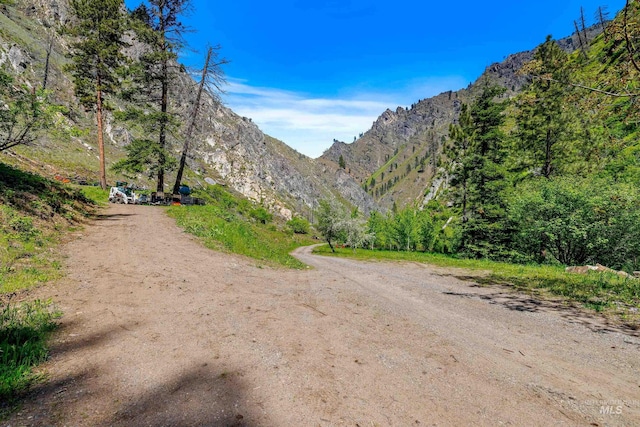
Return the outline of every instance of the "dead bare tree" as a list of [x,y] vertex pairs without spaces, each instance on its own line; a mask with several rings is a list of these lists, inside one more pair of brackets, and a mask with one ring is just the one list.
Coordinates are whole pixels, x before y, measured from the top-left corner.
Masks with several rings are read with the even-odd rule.
[[586,40],[583,40],[582,33],[578,25],[577,21],[574,20],[574,23],[575,31],[577,35],[579,41],[580,47],[580,49],[585,59],[587,58],[586,49],[586,44],[587,44]]
[[219,45],[214,47],[210,46],[208,47],[204,66],[202,70],[201,79],[199,83],[196,98],[190,118],[189,124],[184,136],[184,143],[173,191],[173,195],[178,195],[191,142],[193,132],[196,126],[201,105],[202,94],[206,91],[215,102],[220,102],[220,93],[224,93],[222,86],[226,83],[224,72],[222,66],[230,62],[224,58],[219,58],[219,51],[221,47]]
[[603,32],[606,41],[610,40],[609,39],[608,24],[607,26],[609,14],[606,6],[599,6],[595,17]]
[[581,10],[580,8],[581,14],[580,18],[581,22],[581,29],[583,34],[583,38],[585,42],[585,44],[588,48],[589,41],[588,36],[586,29],[586,21],[584,11],[584,9],[581,5]]

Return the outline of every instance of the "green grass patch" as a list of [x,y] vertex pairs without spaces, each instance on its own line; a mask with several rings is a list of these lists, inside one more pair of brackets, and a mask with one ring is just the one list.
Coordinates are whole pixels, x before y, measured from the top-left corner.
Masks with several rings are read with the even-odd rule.
[[0,163],[0,295],[26,289],[60,277],[60,265],[57,259],[48,249],[58,242],[66,231],[77,225],[80,220],[90,216],[95,206],[91,200],[72,186],[49,180],[38,175],[22,171],[16,168]]
[[100,206],[105,206],[108,204],[109,190],[104,190],[98,186],[77,186],[76,188],[89,200],[94,204]]
[[633,315],[640,306],[640,280],[622,277],[615,274],[594,272],[584,275],[565,272],[563,266],[545,265],[523,265],[481,260],[457,258],[445,255],[428,253],[368,250],[337,249],[334,255],[327,245],[315,248],[314,253],[325,255],[342,256],[365,260],[412,261],[442,267],[465,269],[476,282],[487,285],[498,284],[511,286],[516,290],[538,294],[542,291],[577,302],[588,308],[598,311],[616,311],[628,320],[638,316]]
[[[46,341],[50,333],[56,326],[55,319],[59,318],[61,314],[49,301],[36,301],[17,304],[0,304],[0,400],[10,405],[17,396],[34,382],[38,380],[38,376],[33,372],[33,367],[45,360],[48,354]],[[0,412],[10,409],[6,406],[0,405]]]
[[168,208],[169,215],[176,219],[177,224],[187,232],[196,236],[209,248],[216,250],[243,255],[260,261],[267,265],[299,269],[306,266],[289,254],[295,248],[314,243],[308,236],[295,234],[283,224],[273,223],[267,218],[255,218],[256,207],[244,199],[216,186],[208,189],[207,206],[172,206]]

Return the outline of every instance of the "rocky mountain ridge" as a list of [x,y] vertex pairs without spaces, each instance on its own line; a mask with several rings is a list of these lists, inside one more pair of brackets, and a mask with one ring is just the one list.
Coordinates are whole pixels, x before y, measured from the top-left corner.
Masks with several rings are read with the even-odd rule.
[[[517,73],[524,64],[532,59],[536,49],[508,55],[503,61],[488,66],[480,77],[466,88],[455,91],[448,91],[430,98],[420,100],[409,108],[398,107],[395,111],[388,109],[381,114],[369,130],[353,143],[335,142],[320,158],[337,165],[342,155],[347,170],[383,208],[390,208],[394,203],[401,206],[425,200],[425,196],[434,193],[433,184],[442,185],[445,181],[437,164],[447,137],[449,124],[457,120],[462,103],[469,103],[482,85],[489,81],[506,88],[505,98],[513,96],[527,83],[527,77]],[[561,48],[568,52],[572,52],[580,48],[579,37],[575,34],[557,41]],[[587,29],[588,40],[595,38],[602,31],[597,26]]]
[[[204,95],[198,126],[188,164],[193,173],[188,173],[184,183],[194,186],[204,185],[204,177],[211,177],[289,219],[295,212],[302,214],[309,213],[321,198],[336,198],[365,212],[376,208],[374,201],[352,177],[336,166],[308,158],[279,141],[264,134],[250,119],[239,116],[209,95]],[[93,176],[97,168],[94,118],[78,105],[70,78],[63,69],[70,41],[57,30],[71,17],[67,0],[17,0],[14,5],[3,5],[0,9],[0,17],[3,29],[0,33],[0,66],[5,66],[25,84],[34,86],[40,83],[44,73],[45,57],[53,56],[46,73],[51,76],[48,87],[55,102],[64,105],[70,112],[57,123],[65,130],[65,136],[55,136],[53,132],[45,135],[40,143],[32,147],[21,147],[15,150],[18,158],[27,158],[47,164],[46,172],[56,171],[67,175],[80,174]],[[107,163],[111,164],[124,156],[124,146],[129,143],[135,131],[114,120],[113,115],[107,113],[106,124]],[[172,108],[186,118],[191,111],[196,97],[194,80],[184,71],[178,77],[178,83],[172,93]],[[178,157],[182,145],[179,136],[169,143]],[[113,99],[114,109],[123,108],[118,100]],[[166,180],[168,187],[173,178],[170,174]],[[108,178],[112,182],[119,178],[112,175]]]

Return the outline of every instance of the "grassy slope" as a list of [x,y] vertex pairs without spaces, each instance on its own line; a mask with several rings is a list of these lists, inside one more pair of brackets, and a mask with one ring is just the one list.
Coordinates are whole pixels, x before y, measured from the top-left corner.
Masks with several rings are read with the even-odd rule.
[[[636,180],[640,173],[639,159],[640,146],[638,142],[640,118],[637,107],[637,97],[615,96],[606,96],[596,91],[578,90],[580,111],[591,112],[590,119],[599,125],[593,131],[597,134],[603,135],[606,142],[596,151],[608,164],[607,169],[622,179],[629,178]],[[572,54],[572,62],[576,70],[573,77],[574,81],[597,89],[619,94],[629,93],[636,94],[640,92],[640,74],[630,65],[626,44],[612,37],[608,38],[602,34],[593,41],[587,53],[587,60],[577,53]],[[640,16],[630,17],[631,28],[640,21]]]
[[[16,303],[11,300],[20,292],[61,276],[60,264],[55,254],[49,250],[59,241],[64,234],[80,224],[83,218],[91,214],[95,205],[77,189],[0,163],[0,403],[0,418],[5,411],[11,410],[13,400],[34,381],[39,378],[33,374],[32,367],[47,358],[46,338],[55,325],[55,318],[60,314],[50,302],[36,301]],[[96,196],[105,196],[100,191],[91,188],[90,193]]]
[[293,234],[283,223],[271,223],[263,224],[251,216],[258,207],[253,205],[245,199],[233,194],[220,186],[212,186],[199,195],[207,200],[207,206],[171,206],[168,211],[169,215],[175,218],[178,225],[190,233],[200,238],[205,245],[212,249],[244,255],[257,260],[266,265],[273,266],[282,266],[290,268],[302,268],[306,266],[288,254],[298,246],[315,243],[309,236]]
[[635,328],[640,327],[640,280],[626,278],[613,274],[595,272],[584,275],[568,273],[560,266],[542,265],[519,265],[482,260],[462,259],[444,255],[418,252],[378,251],[365,250],[337,249],[333,255],[327,245],[315,248],[314,252],[324,255],[343,256],[366,260],[405,261],[418,262],[443,267],[465,269],[461,275],[481,284],[490,285],[507,285],[519,291],[529,293],[538,298],[561,297],[570,302],[577,302],[588,308],[613,314],[629,326]]
[[90,215],[94,207],[93,203],[79,191],[55,181],[48,180],[37,175],[24,172],[1,163],[0,165],[0,295],[31,287],[57,277],[59,264],[47,249],[60,240],[61,232],[67,231],[78,225],[82,219]]

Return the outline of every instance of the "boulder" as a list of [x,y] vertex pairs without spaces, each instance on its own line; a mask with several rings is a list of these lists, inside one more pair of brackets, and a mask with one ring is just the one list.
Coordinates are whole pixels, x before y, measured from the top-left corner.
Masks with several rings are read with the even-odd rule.
[[597,263],[595,266],[588,265],[580,266],[572,266],[566,267],[565,271],[571,273],[582,274],[586,274],[590,271],[606,272],[609,273],[616,274],[622,277],[629,278],[640,278],[640,272],[636,272],[632,275],[624,271],[618,271],[602,265]]

